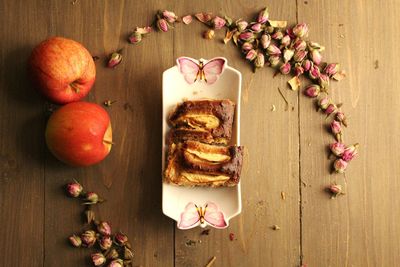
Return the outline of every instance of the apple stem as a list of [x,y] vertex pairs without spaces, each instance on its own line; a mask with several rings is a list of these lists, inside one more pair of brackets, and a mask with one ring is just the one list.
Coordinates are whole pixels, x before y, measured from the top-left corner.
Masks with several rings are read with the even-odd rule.
[[71,86],[73,90],[75,90],[76,93],[79,93],[80,89],[76,86],[74,82],[73,82],[69,85]]
[[108,144],[114,145],[115,143],[109,140],[103,139],[103,143],[104,142]]

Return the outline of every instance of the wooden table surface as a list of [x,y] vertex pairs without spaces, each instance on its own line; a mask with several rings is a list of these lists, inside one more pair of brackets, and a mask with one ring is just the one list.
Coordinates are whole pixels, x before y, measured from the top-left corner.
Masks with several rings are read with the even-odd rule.
[[[0,266],[90,266],[87,249],[71,249],[65,237],[82,229],[81,206],[64,195],[62,186],[74,178],[109,201],[94,209],[102,219],[110,221],[114,229],[121,229],[131,238],[135,255],[134,266],[204,266],[211,257],[216,256],[215,266],[298,266],[304,262],[311,266],[398,266],[400,258],[400,163],[400,87],[399,82],[400,36],[398,31],[400,7],[399,1],[319,1],[313,0],[251,1],[123,1],[77,0],[74,5],[70,0],[46,0],[14,1],[1,0],[0,5],[0,235]],[[241,142],[246,146],[246,160],[242,180],[243,211],[226,230],[211,230],[209,235],[200,235],[201,229],[178,231],[174,222],[161,213],[161,91],[162,72],[175,64],[175,59],[182,55],[207,58],[223,56],[243,74]],[[300,93],[286,88],[287,76],[273,76],[273,70],[265,68],[255,74],[234,46],[220,43],[224,31],[219,31],[215,41],[205,41],[200,34],[207,28],[196,21],[188,26],[180,24],[169,33],[153,33],[135,47],[125,40],[134,27],[150,24],[157,9],[170,9],[181,15],[203,11],[229,15],[235,18],[251,19],[267,3],[272,19],[287,19],[290,23],[307,22],[310,28],[310,38],[325,45],[324,59],[331,62],[339,61],[348,74],[346,79],[331,86],[333,99],[344,104],[343,109],[350,117],[350,126],[345,132],[346,143],[360,142],[360,155],[350,165],[345,175],[329,174],[331,161],[327,159],[326,145],[333,141],[326,128],[328,121],[315,111],[315,105]],[[57,161],[47,150],[44,141],[47,104],[33,89],[26,75],[26,62],[32,48],[48,36],[64,36],[79,41],[102,60],[96,62],[98,78],[87,100],[101,104],[106,99],[118,100],[108,111],[112,120],[115,145],[110,154],[101,164],[86,168],[71,168]],[[104,67],[105,55],[123,48],[124,62],[113,71]],[[333,181],[345,186],[346,194],[332,201],[322,188]],[[278,91],[279,86],[289,103],[288,111]],[[273,224],[280,225],[280,231],[270,229]],[[234,233],[236,240],[229,241],[229,233]],[[281,200],[281,192],[286,192],[286,200]],[[196,240],[195,244],[188,245],[187,240]]]

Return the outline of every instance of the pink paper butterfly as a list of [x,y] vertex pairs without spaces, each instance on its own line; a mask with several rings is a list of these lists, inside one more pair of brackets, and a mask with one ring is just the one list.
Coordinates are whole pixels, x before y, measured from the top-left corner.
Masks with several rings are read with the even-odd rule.
[[207,84],[212,84],[216,81],[223,71],[225,67],[226,63],[226,59],[219,57],[214,58],[204,63],[202,59],[198,61],[192,58],[186,57],[181,57],[177,59],[177,64],[180,71],[184,76],[187,83],[192,84],[198,80],[204,80]]
[[204,207],[198,206],[192,202],[191,202],[186,205],[184,210],[181,214],[177,226],[180,229],[190,229],[200,225],[202,227],[206,227],[204,226],[210,225],[216,228],[221,229],[226,228],[228,224],[225,220],[223,212],[219,211],[217,205],[211,202],[207,202]]

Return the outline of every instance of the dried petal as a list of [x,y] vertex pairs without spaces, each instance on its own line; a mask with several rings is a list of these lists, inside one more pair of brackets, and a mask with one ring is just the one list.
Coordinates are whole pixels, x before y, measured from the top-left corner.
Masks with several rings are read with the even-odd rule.
[[86,223],[89,224],[95,220],[95,214],[92,210],[88,209],[84,212],[86,219]]
[[233,23],[232,17],[231,19],[229,16],[225,15],[224,18],[226,22],[226,26],[230,27]]
[[129,37],[129,42],[132,44],[136,44],[140,42],[141,42],[142,38],[142,34],[136,31],[132,33]]
[[260,11],[258,15],[257,22],[262,23],[266,23],[268,21],[269,17],[269,13],[268,8],[264,8],[264,9]]
[[204,23],[208,23],[212,19],[212,15],[211,13],[201,12],[203,13],[198,13],[194,15],[200,22]]
[[236,30],[230,31],[229,28],[226,32],[226,34],[224,40],[223,40],[226,45],[231,39],[232,39],[233,35]]
[[301,38],[306,37],[308,34],[308,27],[306,23],[301,23],[294,26],[292,30],[294,35]]
[[304,92],[305,92],[305,96],[306,94],[307,96],[312,98],[317,97],[320,93],[321,89],[319,85],[313,84],[310,85],[306,88]]
[[343,153],[344,152],[346,147],[343,143],[340,142],[336,142],[332,144],[331,143],[330,148],[331,152],[336,156],[341,157]]
[[291,69],[291,66],[289,62],[282,64],[280,68],[280,72],[285,75],[290,73]]
[[262,48],[265,49],[270,45],[271,41],[271,36],[268,34],[263,34],[260,39],[260,43]]
[[148,26],[144,26],[146,27],[138,27],[135,29],[135,33],[136,32],[143,35],[146,34],[151,33],[152,31],[152,27]]
[[337,81],[340,81],[346,77],[346,72],[344,70],[340,70],[342,71],[339,71],[331,77]]
[[348,163],[342,159],[337,159],[336,161],[335,159],[334,166],[333,164],[334,170],[338,173],[344,173],[348,165]]
[[124,247],[124,259],[130,260],[133,259],[134,256],[132,251],[130,251],[132,250],[126,247]]
[[232,38],[235,45],[238,46],[238,40],[240,33],[241,32],[237,31],[233,34],[233,37]]
[[187,25],[191,23],[193,18],[192,15],[187,15],[182,18],[182,22]]
[[206,30],[203,34],[203,37],[206,39],[210,40],[214,38],[215,34],[214,30],[208,29],[210,30]]
[[164,19],[158,19],[157,22],[157,27],[160,31],[167,32],[168,30],[168,24],[166,20]]
[[269,21],[269,25],[275,28],[286,28],[287,26],[287,21],[273,21],[269,20],[268,23]]
[[297,91],[300,87],[301,83],[300,85],[300,79],[296,76],[293,77],[293,78],[288,81],[288,83],[290,86],[290,87],[293,91]]
[[285,49],[283,53],[283,58],[285,63],[291,60],[294,55],[295,51],[292,49]]
[[321,44],[314,42],[310,41],[308,42],[308,46],[310,49],[314,49],[320,51],[324,51],[325,49],[325,47],[320,45]]
[[212,24],[215,30],[216,29],[221,29],[225,26],[226,22],[225,19],[222,18],[218,16],[217,16],[212,19]]

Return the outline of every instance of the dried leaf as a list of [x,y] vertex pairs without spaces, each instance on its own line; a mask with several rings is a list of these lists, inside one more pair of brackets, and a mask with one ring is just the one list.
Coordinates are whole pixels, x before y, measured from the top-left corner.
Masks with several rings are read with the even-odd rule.
[[237,47],[238,45],[238,39],[240,34],[241,33],[237,31],[233,34],[233,38],[232,36],[233,40],[233,41]]
[[212,18],[212,13],[202,12],[203,13],[198,13],[194,15],[200,22],[204,23],[208,23]]
[[226,33],[224,40],[223,40],[226,45],[232,38],[234,34],[237,30],[235,29],[231,31],[229,30],[227,30]]
[[230,18],[230,17],[225,15],[224,18],[226,22],[226,26],[230,27],[231,26],[233,22],[232,18]]
[[300,87],[301,83],[300,85],[300,79],[296,76],[293,77],[293,78],[288,81],[288,83],[293,91],[297,91]]
[[144,27],[136,27],[135,31],[141,34],[148,34],[148,33],[152,32],[152,30],[151,26],[146,26]]
[[193,19],[192,15],[186,15],[188,16],[184,16],[182,19],[183,23],[187,25],[191,23],[192,21],[192,17]]
[[340,71],[336,73],[336,74],[332,76],[333,79],[337,81],[340,81],[346,77],[346,72],[343,70]]
[[270,27],[271,26],[275,28],[286,28],[287,26],[287,21],[273,21],[269,20]]

